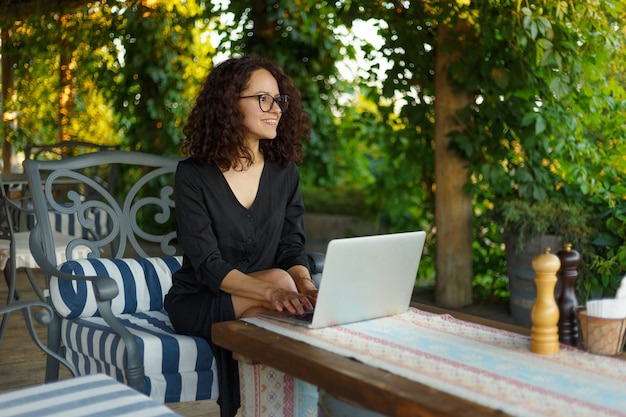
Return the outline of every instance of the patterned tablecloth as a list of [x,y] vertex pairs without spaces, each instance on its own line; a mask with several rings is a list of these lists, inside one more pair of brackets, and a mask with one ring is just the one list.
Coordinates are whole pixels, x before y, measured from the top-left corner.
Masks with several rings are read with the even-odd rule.
[[245,319],[250,323],[338,354],[350,357],[471,401],[517,416],[583,417],[626,416],[626,361],[617,358],[594,355],[562,344],[558,355],[548,356],[533,354],[529,349],[530,341],[529,337],[459,320],[449,315],[438,315],[411,308],[407,313],[385,318],[316,330],[311,330],[260,318]]

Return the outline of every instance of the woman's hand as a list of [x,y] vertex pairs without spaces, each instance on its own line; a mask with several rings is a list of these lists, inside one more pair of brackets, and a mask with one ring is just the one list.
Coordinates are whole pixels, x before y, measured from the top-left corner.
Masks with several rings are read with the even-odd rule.
[[278,311],[282,311],[286,309],[293,314],[303,314],[307,310],[313,310],[313,305],[307,295],[292,291],[289,291],[278,287],[270,294],[270,302],[274,309]]
[[306,295],[309,300],[313,306],[315,306],[317,299],[318,290],[315,286],[314,282],[309,278],[302,278],[297,281],[297,288],[300,293]]
[[313,306],[314,308],[315,306],[317,301],[318,291],[317,289],[313,290],[309,290],[306,294],[307,297]]

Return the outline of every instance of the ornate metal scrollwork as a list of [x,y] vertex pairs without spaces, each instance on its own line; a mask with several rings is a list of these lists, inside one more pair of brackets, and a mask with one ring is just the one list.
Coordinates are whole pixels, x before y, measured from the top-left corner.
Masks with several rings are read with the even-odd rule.
[[[166,255],[174,255],[176,251],[175,240],[176,236],[172,223],[167,227],[158,227],[173,221],[174,213],[173,187],[166,185],[157,193],[146,194],[146,190],[151,184],[160,183],[160,177],[173,177],[171,168],[157,168],[143,174],[138,181],[134,183],[121,202],[102,183],[76,170],[62,169],[51,172],[44,181],[44,191],[50,210],[65,216],[74,216],[83,233],[77,233],[68,246],[66,252],[67,259],[72,259],[72,252],[79,247],[88,247],[91,257],[99,257],[106,248],[110,248],[113,257],[122,257],[128,248],[139,256],[147,256],[146,243],[160,245],[160,252]],[[143,193],[151,196],[142,197]]]

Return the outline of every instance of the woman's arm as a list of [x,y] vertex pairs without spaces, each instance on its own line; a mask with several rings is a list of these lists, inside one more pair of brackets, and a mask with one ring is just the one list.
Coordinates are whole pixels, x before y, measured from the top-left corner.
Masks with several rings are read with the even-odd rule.
[[[197,280],[217,294],[222,280],[234,267],[230,263],[223,259],[219,249],[218,240],[213,231],[213,219],[207,205],[207,190],[218,192],[213,174],[207,167],[186,160],[180,163],[175,177],[176,225],[177,236],[180,246],[192,265]],[[218,200],[220,195],[210,196]]]
[[261,271],[248,275],[236,270],[231,271],[222,281],[220,289],[232,295],[236,314],[241,313],[250,308],[258,307],[280,311],[287,309],[289,312],[301,314],[306,310],[312,309],[313,305],[310,299],[307,295],[299,293],[266,280],[262,275],[268,275],[277,274],[282,276],[286,276],[286,272],[276,269],[274,270]]
[[311,291],[316,291],[317,289],[312,279],[311,280],[311,275],[307,267],[302,265],[296,265],[288,269],[287,273],[288,272],[294,280],[297,288],[300,293],[306,294]]

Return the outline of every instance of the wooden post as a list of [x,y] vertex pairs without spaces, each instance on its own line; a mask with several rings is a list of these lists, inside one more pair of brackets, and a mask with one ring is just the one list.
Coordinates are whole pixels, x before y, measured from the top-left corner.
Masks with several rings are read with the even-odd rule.
[[[436,283],[435,300],[438,305],[451,308],[461,307],[472,303],[472,282],[473,278],[472,257],[472,238],[473,210],[471,196],[463,190],[468,177],[465,162],[450,147],[450,134],[459,128],[456,114],[470,103],[471,95],[468,91],[455,91],[448,78],[448,68],[450,64],[461,58],[461,51],[457,47],[455,51],[450,51],[450,40],[457,42],[453,37],[451,28],[441,23],[438,30],[438,40],[435,71],[435,209],[436,237]],[[457,28],[454,36],[458,36],[465,28]]]

